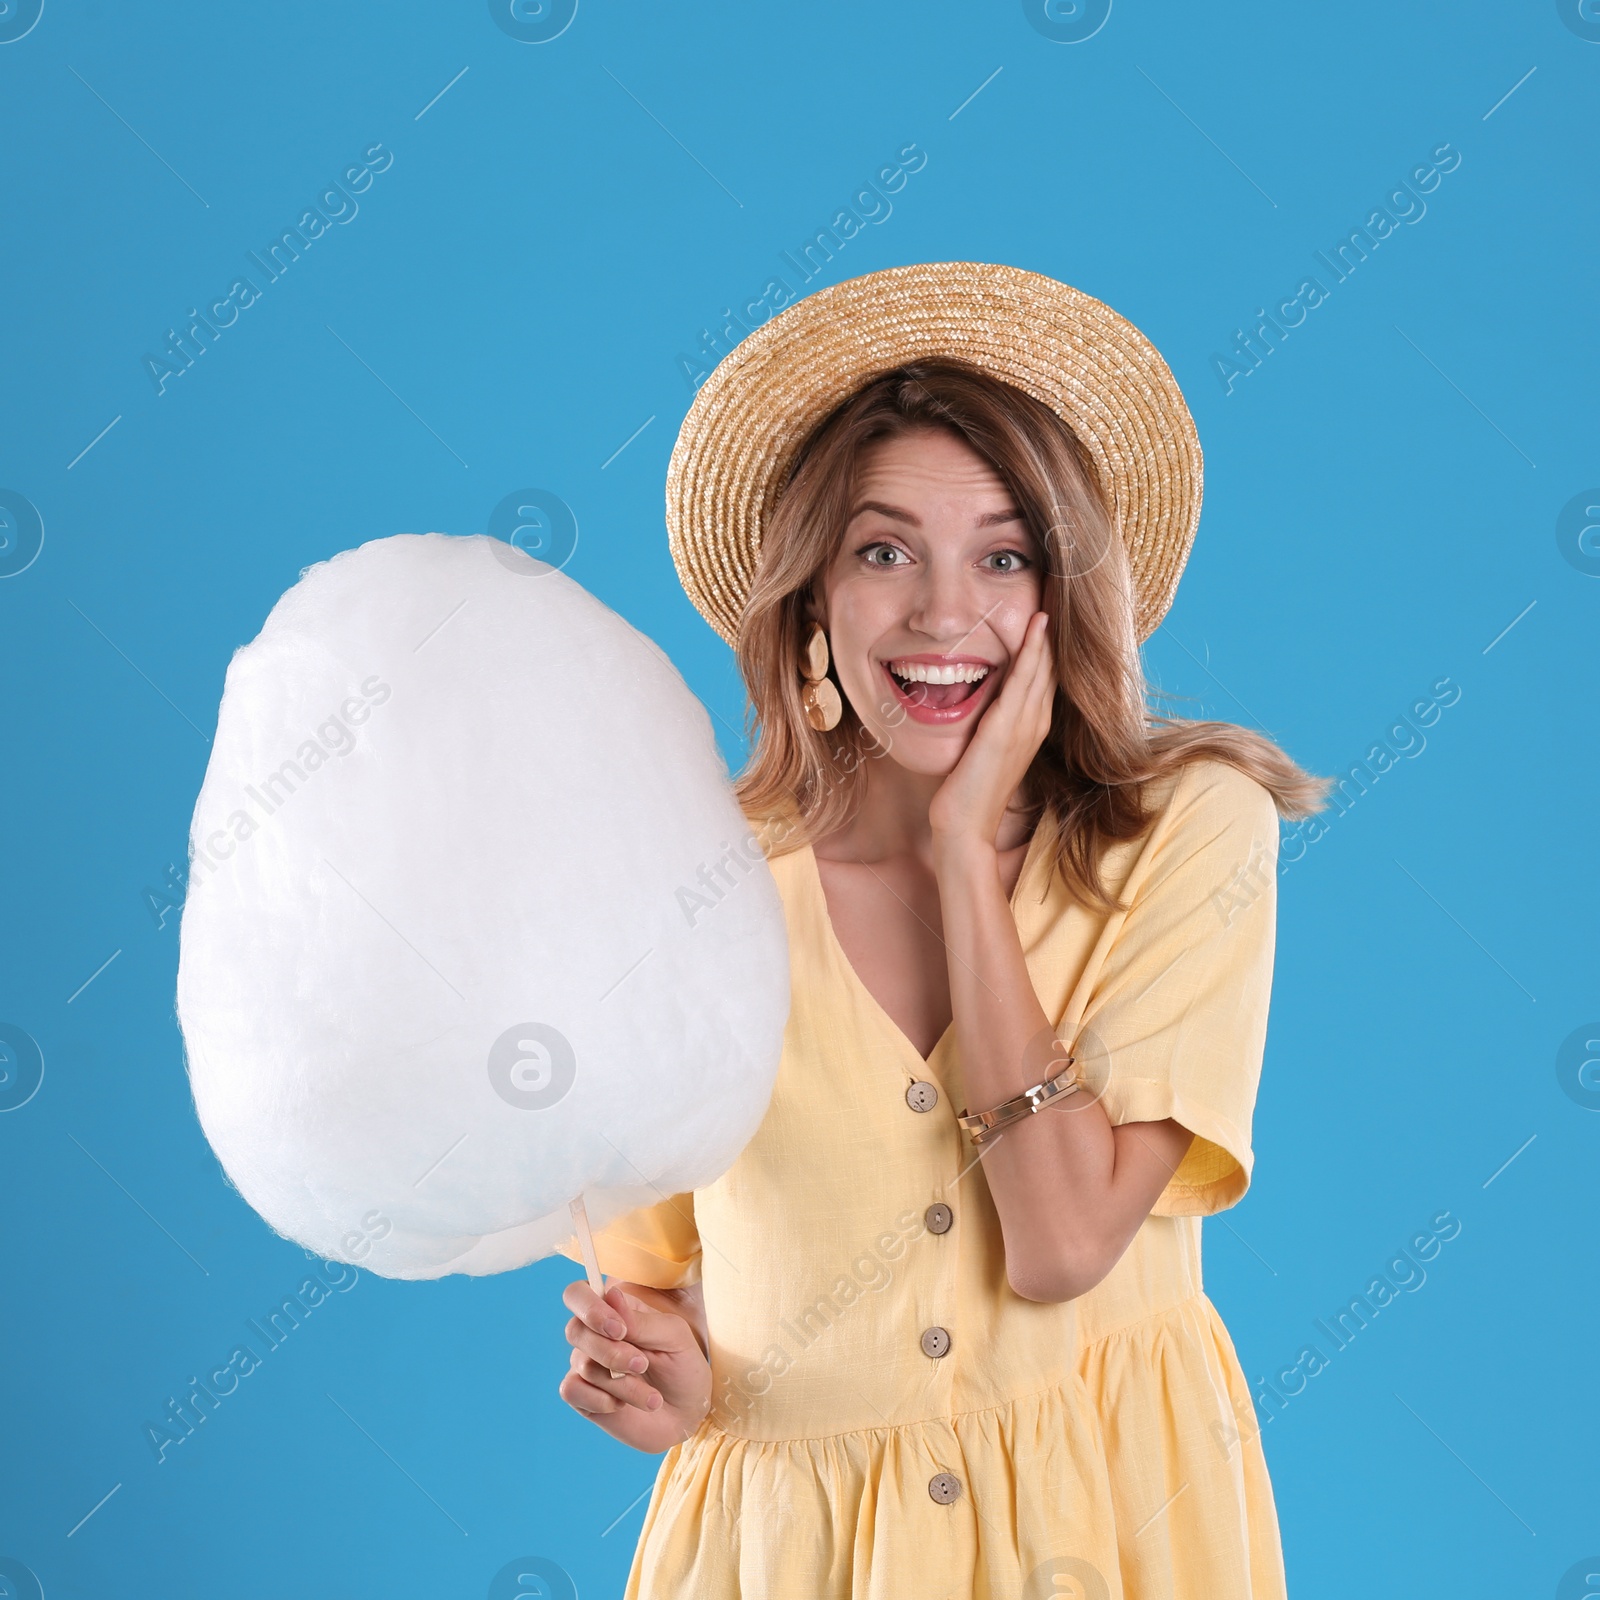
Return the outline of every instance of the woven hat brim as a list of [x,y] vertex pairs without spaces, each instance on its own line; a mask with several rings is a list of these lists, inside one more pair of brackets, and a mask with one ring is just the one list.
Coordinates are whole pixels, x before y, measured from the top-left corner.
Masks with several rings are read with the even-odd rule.
[[1172,601],[1198,525],[1203,489],[1203,458],[1193,419],[1168,365],[1140,330],[1101,301],[1045,275],[1002,265],[956,262],[890,268],[823,289],[790,306],[738,344],[704,381],[681,426],[666,476],[666,517],[673,563],[692,602],[722,638],[733,645],[758,561],[763,531],[797,451],[823,419],[871,378],[913,360],[941,356],[961,358],[1035,397],[1068,423],[1093,462],[1128,555],[1132,575],[1136,634],[1142,642],[1160,624]]

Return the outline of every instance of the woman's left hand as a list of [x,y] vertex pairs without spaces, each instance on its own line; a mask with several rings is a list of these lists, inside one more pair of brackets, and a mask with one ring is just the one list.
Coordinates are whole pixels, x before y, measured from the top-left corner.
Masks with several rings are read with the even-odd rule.
[[933,798],[929,811],[937,853],[975,843],[994,849],[1005,813],[1050,728],[1056,681],[1049,645],[1047,613],[1034,613],[997,697],[981,715],[971,741]]

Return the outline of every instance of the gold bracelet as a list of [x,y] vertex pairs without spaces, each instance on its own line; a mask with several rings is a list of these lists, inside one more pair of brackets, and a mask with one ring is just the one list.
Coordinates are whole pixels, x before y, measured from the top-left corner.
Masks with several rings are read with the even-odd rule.
[[1075,1058],[1069,1056],[1065,1067],[1059,1074],[1028,1089],[988,1111],[958,1114],[958,1123],[969,1135],[975,1145],[980,1145],[1008,1126],[1078,1091],[1083,1084],[1076,1070]]

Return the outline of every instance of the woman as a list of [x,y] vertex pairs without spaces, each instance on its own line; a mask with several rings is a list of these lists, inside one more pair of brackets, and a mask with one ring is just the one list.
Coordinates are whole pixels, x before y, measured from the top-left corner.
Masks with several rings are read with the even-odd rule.
[[1277,1521],[1246,1382],[1200,1279],[1200,1219],[1243,1196],[1271,978],[1277,815],[1305,815],[1322,788],[1259,734],[1150,715],[1137,649],[1168,607],[1199,516],[1200,450],[1172,375],[1139,332],[1094,299],[1029,272],[960,262],[879,273],[803,300],[743,343],[705,384],[683,426],[668,481],[674,553],[691,598],[735,646],[753,707],[755,743],[739,794],[770,858],[789,922],[793,1002],[774,1099],[759,1132],[723,1180],[626,1217],[598,1239],[601,1265],[627,1282],[566,1290],[573,1358],[560,1394],[615,1438],[665,1452],[626,1592],[632,1597],[1058,1596],[1224,1600],[1284,1593]]

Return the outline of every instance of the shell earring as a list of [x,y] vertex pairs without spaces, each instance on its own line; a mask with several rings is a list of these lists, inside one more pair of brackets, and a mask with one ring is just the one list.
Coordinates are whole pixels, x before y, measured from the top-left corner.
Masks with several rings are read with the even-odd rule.
[[806,681],[801,697],[809,726],[818,731],[828,731],[837,726],[842,716],[842,702],[838,689],[826,675],[831,664],[827,636],[819,622],[814,626],[806,648],[803,675]]

